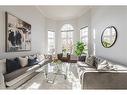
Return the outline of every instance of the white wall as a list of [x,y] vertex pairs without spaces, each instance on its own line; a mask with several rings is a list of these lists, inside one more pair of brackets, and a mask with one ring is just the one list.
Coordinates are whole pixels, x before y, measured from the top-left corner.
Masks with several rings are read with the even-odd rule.
[[[97,7],[93,9],[92,10],[91,16],[92,16],[91,20],[91,24],[92,32],[92,34],[94,30],[95,32],[95,39],[92,40],[94,45],[94,42],[96,46],[95,47],[96,55],[99,56],[106,58],[110,60],[115,61],[121,64],[126,64],[127,66],[127,55],[126,57],[127,49],[127,43],[126,45],[127,37],[127,7],[112,7],[106,6],[108,7],[104,6],[106,7]],[[111,25],[115,26],[118,31],[118,37],[116,43],[110,48],[104,48],[101,43],[101,35],[104,29],[108,26]]]
[[[43,52],[41,53],[45,52],[45,19],[35,7],[29,6],[0,6],[0,58],[13,57],[18,56],[31,54],[37,52]],[[31,24],[32,28],[31,32],[32,34],[32,51],[26,52],[17,52],[9,53],[5,53],[5,11],[9,12],[10,13],[27,22]]]

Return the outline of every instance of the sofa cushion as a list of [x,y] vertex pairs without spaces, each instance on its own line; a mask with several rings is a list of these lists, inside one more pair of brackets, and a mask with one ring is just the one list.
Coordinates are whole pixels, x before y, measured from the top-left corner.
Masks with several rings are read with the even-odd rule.
[[24,67],[28,65],[28,57],[24,57],[23,59],[23,57],[19,57],[19,59],[21,67]]
[[6,81],[5,82],[7,86],[11,86],[19,82],[19,81],[23,81],[21,80],[23,79],[31,74],[35,72],[35,70],[39,69],[41,67],[38,65],[33,65],[35,66],[25,67],[23,68],[13,72],[9,74],[7,74],[5,75],[5,79]]
[[8,74],[3,75],[5,76],[5,81],[7,81],[7,82],[12,80],[25,73],[30,67],[26,67],[19,69]]
[[6,72],[6,59],[1,59],[0,62],[0,73],[5,74]]
[[17,58],[13,59],[7,59],[6,62],[6,73],[10,73],[16,70],[21,68],[19,61],[19,59]]
[[77,62],[77,66],[80,67],[91,67],[89,65],[84,62],[78,61]]

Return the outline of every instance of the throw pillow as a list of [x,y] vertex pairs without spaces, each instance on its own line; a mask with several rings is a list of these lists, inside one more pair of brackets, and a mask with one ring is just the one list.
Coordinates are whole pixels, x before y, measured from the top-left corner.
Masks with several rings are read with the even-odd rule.
[[28,62],[28,66],[32,66],[38,64],[39,62],[38,63],[37,58],[32,58],[30,59],[29,57]]
[[24,57],[19,57],[19,59],[21,67],[24,67],[28,65],[28,57],[22,58]]
[[6,62],[6,73],[10,73],[16,70],[21,68],[21,66],[19,62],[18,58],[14,59],[7,59]]
[[37,55],[29,55],[28,58],[32,59],[37,58]]
[[88,56],[86,59],[85,63],[91,66],[94,66],[94,56]]
[[99,57],[95,57],[95,61],[93,62],[96,64],[94,64],[97,69],[98,64],[99,64],[105,60]]
[[45,59],[45,56],[42,54],[37,54],[37,61],[39,62]]
[[0,62],[0,72],[3,74],[7,73],[6,72],[6,59],[1,59]]
[[103,61],[97,64],[97,70],[103,71],[110,70],[110,68],[108,62],[105,60],[103,60]]

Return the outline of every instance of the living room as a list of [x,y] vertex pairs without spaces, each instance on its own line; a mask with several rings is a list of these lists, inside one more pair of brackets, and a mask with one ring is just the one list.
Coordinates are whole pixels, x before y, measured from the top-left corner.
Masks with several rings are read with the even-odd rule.
[[[44,5],[36,6],[25,6],[0,6],[0,59],[1,67],[0,80],[1,84],[0,85],[1,89],[42,89],[40,90],[49,89],[62,89],[66,90],[75,89],[127,89],[127,85],[126,82],[127,78],[125,77],[127,69],[126,64],[127,60],[125,52],[127,45],[123,43],[127,40],[126,33],[127,35],[126,29],[127,19],[126,21],[127,11],[127,6],[90,6],[86,5],[78,6],[42,6]],[[49,63],[54,64],[55,62],[58,64],[63,64],[62,67],[63,69],[65,65],[65,67],[67,74],[64,74],[64,76],[56,74],[55,77],[52,73],[47,76],[47,68],[49,68]],[[20,41],[13,42],[12,39],[13,38],[9,39],[10,34],[15,28],[19,30],[14,35],[17,33],[26,34],[23,40],[27,40],[23,47]],[[22,70],[18,70],[18,76],[16,70],[9,69],[6,66],[9,61],[12,65],[13,61],[8,60],[12,58],[18,58],[21,66]],[[79,41],[84,41],[83,44],[86,44],[86,49],[84,46],[85,54],[81,53],[82,54],[75,54],[75,46]],[[111,44],[104,44],[102,40],[105,40],[104,36],[105,32],[110,30],[113,34],[111,38]],[[92,64],[97,65],[95,64],[90,62],[86,63],[86,61],[91,61],[95,61],[94,60],[99,61],[99,64],[102,63],[102,66],[98,65],[101,70],[95,70],[95,68],[91,67],[93,69],[87,70],[86,67]],[[33,62],[34,61],[29,59],[32,58],[36,55],[37,59],[41,58],[38,64],[30,64],[30,68],[25,64],[27,59]],[[28,29],[27,32],[20,33],[21,31],[24,27]],[[32,71],[26,74],[26,68],[28,70],[32,69]],[[58,57],[62,53],[63,58]],[[30,76],[29,78],[25,79],[25,76]],[[97,81],[91,79],[101,79]],[[106,63],[111,63],[113,64],[108,64],[108,68]],[[2,64],[3,64],[4,62],[5,70]],[[85,80],[91,78],[89,81]],[[67,58],[69,53],[69,59]],[[85,78],[85,75],[89,77]],[[15,80],[12,76],[15,76]],[[15,73],[10,72],[11,70]],[[20,26],[21,22],[23,24]],[[82,58],[77,58],[80,56]],[[93,60],[93,55],[95,58]],[[24,72],[22,76],[22,71]],[[15,66],[13,65],[9,67]]]

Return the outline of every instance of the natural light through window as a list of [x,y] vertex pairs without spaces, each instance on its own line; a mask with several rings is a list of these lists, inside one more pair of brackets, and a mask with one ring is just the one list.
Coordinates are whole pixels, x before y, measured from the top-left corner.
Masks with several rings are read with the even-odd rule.
[[67,24],[63,25],[63,27],[61,29],[62,45],[62,51],[66,51],[68,53],[72,53],[73,49],[72,46],[73,48],[73,33],[74,29],[72,25],[68,24]]
[[[88,49],[88,26],[86,27],[84,27],[80,29],[80,41],[81,41],[85,44],[87,49]],[[88,52],[89,51],[85,52],[88,53]]]
[[48,31],[48,53],[50,54],[54,54],[55,52],[55,32],[53,31]]

